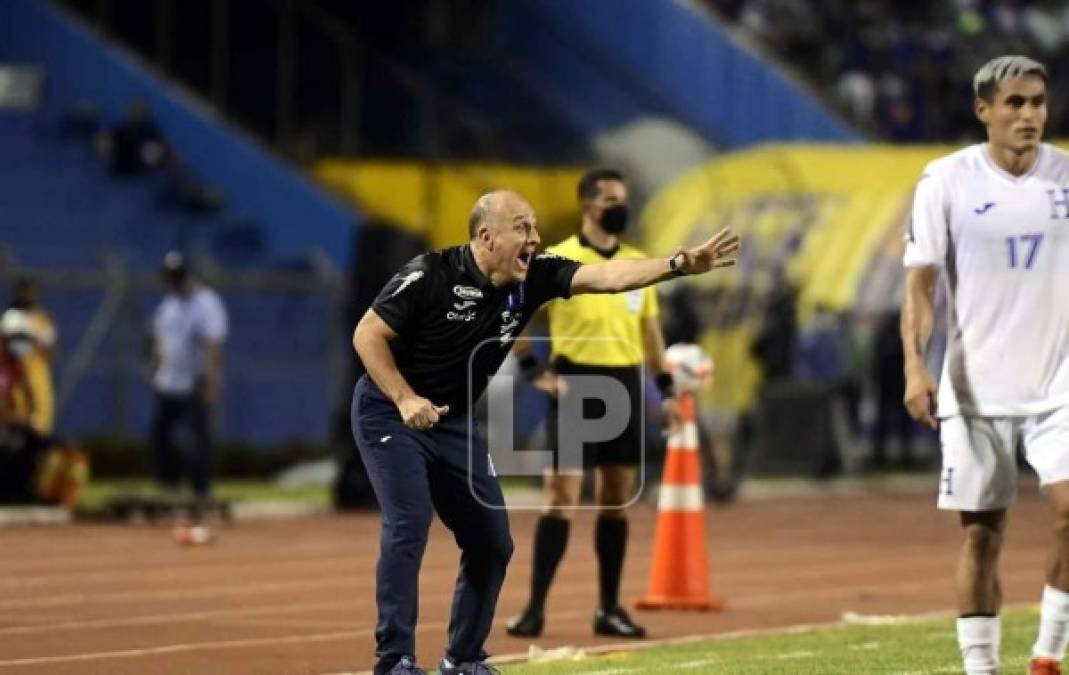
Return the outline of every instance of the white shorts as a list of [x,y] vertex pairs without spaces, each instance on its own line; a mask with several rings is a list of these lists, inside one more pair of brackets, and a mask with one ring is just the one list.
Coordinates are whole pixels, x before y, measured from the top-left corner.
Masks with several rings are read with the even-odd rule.
[[939,485],[938,508],[947,510],[968,511],[998,510],[1008,507],[1016,498],[1017,482],[1016,449],[1019,442],[1023,443],[1025,458],[1036,472],[1043,486],[1069,479],[1069,405],[1049,412],[1032,416],[993,417],[954,416],[941,421],[940,435],[943,461]]

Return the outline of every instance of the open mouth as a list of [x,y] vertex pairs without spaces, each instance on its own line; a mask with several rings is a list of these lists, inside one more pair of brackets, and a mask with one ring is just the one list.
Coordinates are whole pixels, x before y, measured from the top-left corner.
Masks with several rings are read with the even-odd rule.
[[525,251],[518,256],[517,258],[520,268],[526,270],[529,266],[530,262],[533,257],[533,252],[529,251]]

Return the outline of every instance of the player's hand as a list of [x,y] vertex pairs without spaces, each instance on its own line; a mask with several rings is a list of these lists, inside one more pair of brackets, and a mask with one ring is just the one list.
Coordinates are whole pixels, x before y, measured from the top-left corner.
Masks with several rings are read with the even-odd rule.
[[682,412],[676,397],[668,397],[663,400],[662,405],[662,410],[664,418],[664,433],[667,437],[681,430],[683,422]]
[[207,406],[211,406],[215,404],[218,394],[218,388],[214,379],[210,378],[204,378],[201,383],[200,391],[202,402]]
[[437,406],[427,399],[416,395],[404,399],[398,403],[399,412],[405,425],[416,430],[426,431],[433,427],[449,410],[449,406]]
[[937,429],[937,396],[938,386],[935,380],[925,367],[919,366],[907,370],[904,403],[911,417],[933,429]]
[[733,266],[737,261],[737,255],[741,245],[739,236],[728,228],[723,228],[701,246],[680,249],[677,255],[682,254],[682,259],[679,264],[679,269],[688,274],[702,274],[716,268]]
[[548,395],[559,399],[565,397],[568,392],[568,385],[564,378],[549,370],[545,370],[537,376],[531,381],[532,386]]

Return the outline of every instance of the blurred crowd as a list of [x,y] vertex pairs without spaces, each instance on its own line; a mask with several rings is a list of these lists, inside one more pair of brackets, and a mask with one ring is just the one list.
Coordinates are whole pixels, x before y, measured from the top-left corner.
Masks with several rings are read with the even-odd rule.
[[[723,18],[763,44],[781,63],[790,64],[852,123],[875,136],[896,142],[927,141],[958,142],[982,137],[971,111],[973,73],[988,59],[1006,53],[1027,54],[1051,67],[1051,90],[1057,92],[1068,74],[1053,66],[1069,55],[1069,0],[950,0],[943,2],[909,0],[705,0]],[[1069,109],[1061,96],[1051,99],[1048,127],[1056,132],[1064,127]]]

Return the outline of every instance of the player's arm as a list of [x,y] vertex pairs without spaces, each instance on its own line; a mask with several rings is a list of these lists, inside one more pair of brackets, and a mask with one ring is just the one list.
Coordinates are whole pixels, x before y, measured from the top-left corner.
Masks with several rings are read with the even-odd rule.
[[925,360],[927,348],[933,332],[935,287],[940,269],[934,266],[912,266],[907,269],[901,312],[901,336],[905,359],[904,373],[906,382],[904,402],[911,416],[935,429],[937,425],[936,416],[937,385],[935,379],[928,371]]
[[512,345],[512,354],[520,365],[520,370],[533,387],[550,396],[561,397],[568,394],[568,384],[551,368],[541,362],[531,350],[531,342],[527,338],[531,333],[531,326],[537,323],[545,323],[545,309],[541,308],[538,312],[524,328],[522,332]]
[[532,326],[538,323],[544,323],[545,312],[541,309],[532,319],[531,323],[527,325],[514,342],[512,352],[519,364],[520,369],[524,377],[537,389],[551,396],[562,397],[567,394],[567,386],[565,380],[559,376],[549,367],[540,361],[531,349],[531,342],[528,338],[532,332]]
[[674,385],[665,354],[665,345],[662,330],[659,322],[655,316],[644,316],[639,319],[644,351],[644,361],[647,369],[654,377],[662,398],[662,408],[664,415],[665,430],[670,433],[675,431],[682,424],[682,415],[675,394]]
[[223,367],[223,342],[219,340],[208,340],[206,344],[206,363],[202,388],[202,394],[204,402],[209,405],[214,404],[216,400]]
[[740,243],[738,236],[727,227],[699,246],[681,249],[670,258],[631,259],[613,260],[598,264],[582,265],[572,277],[570,292],[574,294],[589,293],[616,293],[644,287],[682,275],[704,274],[716,268],[734,266]]
[[357,324],[353,337],[353,344],[368,374],[383,393],[391,399],[397,407],[405,424],[416,429],[426,429],[438,421],[440,416],[448,412],[448,406],[438,406],[415,393],[398,368],[388,343],[397,337],[397,333],[373,310],[369,309]]

